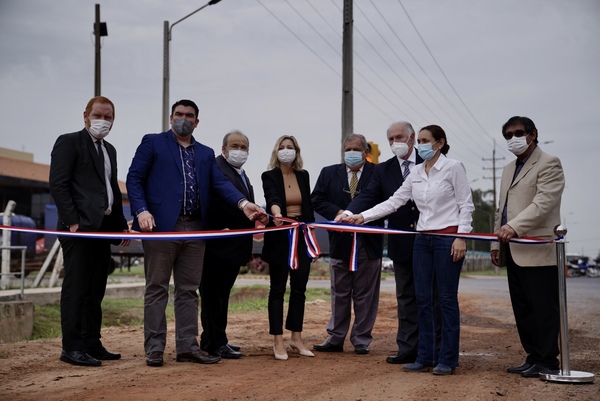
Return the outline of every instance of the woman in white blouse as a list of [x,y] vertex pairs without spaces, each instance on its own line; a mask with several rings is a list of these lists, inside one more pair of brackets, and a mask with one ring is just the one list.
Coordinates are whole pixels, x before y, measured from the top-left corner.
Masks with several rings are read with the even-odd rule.
[[[430,125],[419,131],[416,149],[425,162],[415,166],[400,188],[387,200],[360,214],[347,216],[340,219],[345,222],[360,224],[381,218],[395,211],[410,199],[414,200],[420,212],[417,228],[418,233],[413,248],[413,264],[418,313],[419,339],[418,344],[418,354],[416,362],[402,366],[405,371],[418,372],[429,371],[433,366],[433,375],[451,375],[458,364],[459,349],[460,317],[458,302],[458,287],[460,274],[466,251],[466,240],[443,234],[468,233],[472,231],[471,223],[474,207],[465,169],[462,163],[446,157],[449,147],[445,133],[442,128],[436,125]],[[434,296],[437,292],[442,315],[441,344],[436,344],[436,322],[434,310]]]

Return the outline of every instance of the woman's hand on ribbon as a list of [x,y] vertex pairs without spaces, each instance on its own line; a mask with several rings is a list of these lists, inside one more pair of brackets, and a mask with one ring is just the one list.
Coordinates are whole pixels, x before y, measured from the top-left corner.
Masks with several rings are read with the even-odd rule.
[[360,214],[353,214],[351,215],[341,214],[336,217],[335,221],[340,222],[352,224],[363,224],[364,222],[364,217]]
[[283,220],[279,219],[280,217],[281,219],[282,215],[281,213],[278,213],[274,215],[273,222],[276,226],[281,226],[283,224]]

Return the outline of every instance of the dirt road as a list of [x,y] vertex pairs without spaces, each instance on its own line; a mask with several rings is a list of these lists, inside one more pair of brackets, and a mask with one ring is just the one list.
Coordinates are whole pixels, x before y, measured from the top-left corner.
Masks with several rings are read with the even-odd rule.
[[[325,354],[319,353],[313,358],[302,357],[291,352],[289,361],[276,361],[273,356],[271,339],[267,333],[267,313],[238,313],[230,316],[229,336],[232,343],[241,345],[245,356],[239,360],[225,360],[215,365],[200,365],[175,362],[173,325],[169,325],[169,334],[164,367],[152,368],[146,366],[142,348],[143,328],[111,328],[103,330],[104,342],[109,350],[122,352],[122,360],[104,362],[101,368],[74,367],[58,360],[61,348],[59,339],[0,345],[0,400],[62,400],[303,400],[368,401],[391,400],[438,400],[442,401],[528,400],[547,401],[578,400],[585,401],[600,400],[600,387],[599,383],[574,385],[550,383],[506,373],[505,367],[523,362],[524,357],[517,336],[508,298],[461,294],[461,347],[460,365],[454,376],[440,377],[427,373],[404,373],[400,366],[387,364],[384,359],[395,350],[396,315],[394,295],[383,293],[370,355],[355,355],[350,344],[346,343],[344,353]],[[600,307],[586,309],[569,309],[571,369],[600,374]],[[325,329],[330,313],[330,305],[325,300],[307,304],[304,337],[307,344],[321,343],[326,335]]]

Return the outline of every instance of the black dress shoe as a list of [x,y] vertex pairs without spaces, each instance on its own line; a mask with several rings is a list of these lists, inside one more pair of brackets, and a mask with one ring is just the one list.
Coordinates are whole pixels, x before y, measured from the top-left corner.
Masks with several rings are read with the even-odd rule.
[[525,362],[522,364],[517,366],[513,366],[506,369],[508,373],[512,373],[519,374],[532,367],[533,365],[527,362]]
[[198,351],[193,351],[191,352],[178,354],[176,357],[176,362],[190,362],[204,364],[213,364],[218,362],[221,360],[221,356],[215,356],[205,355]]
[[119,353],[112,353],[107,350],[104,346],[99,347],[101,348],[86,350],[86,353],[94,358],[98,360],[117,360],[121,358],[121,354]]
[[343,346],[341,345],[334,345],[327,341],[325,341],[325,342],[321,344],[313,345],[313,349],[317,351],[324,352],[343,352]]
[[231,348],[233,351],[240,352],[241,348],[240,346],[231,344],[227,344],[229,348]]
[[530,368],[522,372],[521,371],[521,376],[524,377],[539,377],[540,374],[554,374],[558,373],[558,370],[552,369],[549,368],[538,364],[533,364]]
[[146,363],[149,366],[155,367],[159,367],[163,365],[163,352],[155,351],[154,351],[147,354]]
[[392,356],[388,356],[386,359],[386,362],[392,364],[410,364],[415,362],[417,355],[416,353],[398,353]]
[[92,357],[83,351],[67,351],[63,350],[60,356],[60,360],[74,365],[83,366],[101,366],[101,362],[97,359]]
[[369,349],[366,345],[361,345],[363,344],[355,346],[355,354],[364,355],[369,354],[370,350]]
[[236,351],[226,344],[209,353],[211,355],[215,356],[219,356],[224,359],[239,359],[242,355],[242,353]]

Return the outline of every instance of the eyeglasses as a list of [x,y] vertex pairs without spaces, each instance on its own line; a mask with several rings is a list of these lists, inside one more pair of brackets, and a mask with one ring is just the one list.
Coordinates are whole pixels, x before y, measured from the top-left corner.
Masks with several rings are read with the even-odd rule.
[[519,138],[521,137],[530,135],[532,133],[528,133],[524,130],[517,130],[511,132],[511,131],[503,133],[503,137],[507,140],[511,139],[513,136]]

